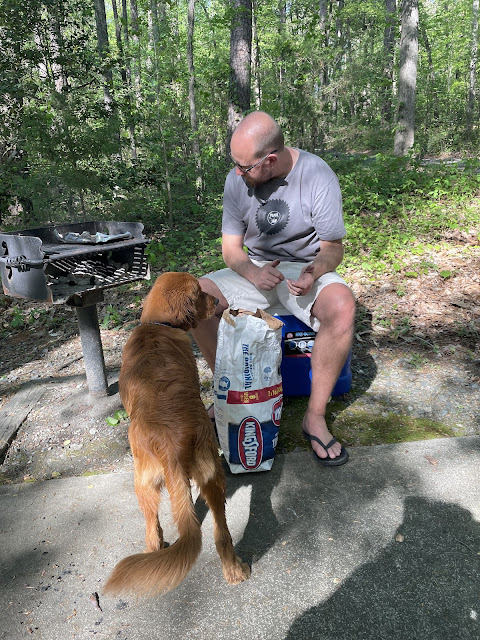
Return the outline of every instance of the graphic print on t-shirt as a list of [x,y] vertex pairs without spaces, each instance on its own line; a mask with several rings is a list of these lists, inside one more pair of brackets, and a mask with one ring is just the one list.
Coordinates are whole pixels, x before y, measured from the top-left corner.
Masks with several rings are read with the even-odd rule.
[[274,199],[275,200],[270,200],[260,206],[256,213],[256,224],[261,234],[271,235],[279,232],[285,228],[288,223],[290,214],[289,206],[284,200]]

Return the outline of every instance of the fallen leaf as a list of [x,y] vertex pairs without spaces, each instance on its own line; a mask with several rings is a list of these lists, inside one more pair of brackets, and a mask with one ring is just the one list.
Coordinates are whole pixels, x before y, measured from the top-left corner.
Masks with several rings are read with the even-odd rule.
[[90,599],[91,602],[95,608],[101,611],[102,611],[102,607],[101,609],[99,602],[99,597],[97,592],[95,592],[91,594]]
[[473,284],[466,286],[464,289],[464,293],[476,300],[480,300],[480,285]]
[[431,456],[427,455],[423,456],[428,460],[428,462],[434,466],[438,464],[438,460],[437,460]]

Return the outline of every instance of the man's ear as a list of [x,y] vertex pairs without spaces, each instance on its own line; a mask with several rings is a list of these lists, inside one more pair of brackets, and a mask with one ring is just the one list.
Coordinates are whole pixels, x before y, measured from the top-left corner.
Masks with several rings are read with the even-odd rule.
[[267,159],[272,166],[273,166],[278,162],[278,158],[276,153],[269,155]]

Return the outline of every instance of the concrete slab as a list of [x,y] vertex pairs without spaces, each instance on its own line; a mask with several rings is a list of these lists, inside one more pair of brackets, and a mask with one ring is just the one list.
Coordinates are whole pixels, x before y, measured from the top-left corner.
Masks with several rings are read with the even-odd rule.
[[[238,553],[253,566],[251,579],[236,587],[225,584],[213,544],[211,516],[199,500],[196,507],[202,523],[204,545],[198,562],[181,586],[165,596],[148,600],[102,596],[101,587],[114,564],[127,554],[143,550],[143,520],[134,495],[132,474],[126,473],[59,479],[40,483],[0,486],[0,582],[1,640],[15,640],[30,636],[47,640],[105,638],[121,640],[189,638],[262,639],[423,639],[480,639],[480,485],[478,481],[480,437],[471,437],[352,449],[349,463],[341,468],[322,469],[307,451],[278,456],[271,472],[228,477],[227,517]],[[161,505],[161,519],[168,542],[176,537],[167,499]],[[100,611],[92,594],[99,593]]]

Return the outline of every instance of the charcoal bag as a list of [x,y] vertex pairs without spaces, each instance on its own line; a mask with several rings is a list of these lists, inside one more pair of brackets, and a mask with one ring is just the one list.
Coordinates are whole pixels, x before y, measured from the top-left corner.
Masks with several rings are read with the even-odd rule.
[[219,324],[214,380],[216,429],[221,447],[232,474],[270,470],[273,464],[278,438],[283,401],[282,382],[280,368],[282,357],[282,321],[261,310],[254,312],[226,309],[223,314]]

